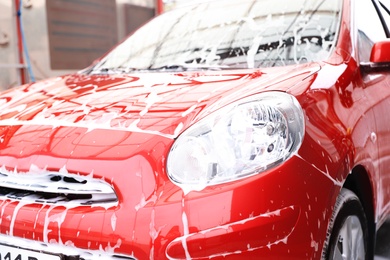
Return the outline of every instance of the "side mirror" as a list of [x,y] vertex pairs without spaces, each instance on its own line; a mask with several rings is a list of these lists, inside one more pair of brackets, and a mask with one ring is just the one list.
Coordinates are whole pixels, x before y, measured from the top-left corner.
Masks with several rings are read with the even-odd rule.
[[375,43],[373,46],[371,51],[370,62],[364,62],[360,63],[360,66],[363,71],[368,73],[370,72],[374,72],[389,71],[390,73],[390,40],[386,40],[388,41],[383,41]]
[[382,41],[374,44],[371,51],[370,62],[377,63],[386,62],[390,62],[390,41]]

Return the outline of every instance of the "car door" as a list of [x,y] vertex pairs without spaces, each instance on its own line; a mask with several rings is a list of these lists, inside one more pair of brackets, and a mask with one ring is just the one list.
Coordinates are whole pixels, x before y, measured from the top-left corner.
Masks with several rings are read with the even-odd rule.
[[[390,211],[390,115],[390,71],[384,68],[376,70],[367,70],[361,69],[361,83],[364,87],[367,98],[371,104],[372,112],[375,118],[375,126],[371,126],[373,130],[371,134],[371,141],[376,143],[378,149],[377,160],[374,164],[376,168],[373,181],[377,191],[377,212],[380,216]],[[357,37],[358,59],[361,64],[370,62],[371,51],[374,43],[386,40],[389,34],[386,24],[386,20],[390,21],[390,16],[386,7],[382,2],[376,0],[368,1],[357,0],[355,3],[356,7],[355,18],[355,23],[357,30]]]

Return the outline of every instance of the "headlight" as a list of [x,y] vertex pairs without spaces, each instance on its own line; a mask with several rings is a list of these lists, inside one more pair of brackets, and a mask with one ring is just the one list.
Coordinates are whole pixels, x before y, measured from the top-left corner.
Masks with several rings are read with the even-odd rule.
[[285,161],[299,149],[303,138],[304,130],[304,118],[302,110],[296,99],[291,95],[280,92],[267,92],[241,100],[213,113],[190,127],[179,136],[173,145],[168,156],[167,169],[170,179],[187,193],[192,190],[201,190],[207,186],[231,181],[253,175],[275,166]]

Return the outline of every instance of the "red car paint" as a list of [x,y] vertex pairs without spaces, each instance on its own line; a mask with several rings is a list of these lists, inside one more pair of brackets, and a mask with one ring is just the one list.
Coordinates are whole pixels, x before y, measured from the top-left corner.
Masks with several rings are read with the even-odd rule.
[[[383,222],[390,209],[390,178],[386,177],[389,131],[388,120],[382,119],[389,102],[389,78],[386,72],[362,73],[356,59],[352,35],[349,1],[345,1],[338,41],[332,56],[322,62],[288,66],[281,68],[240,69],[225,71],[208,71],[165,73],[132,73],[128,75],[95,75],[73,74],[19,87],[2,93],[0,97],[0,163],[2,171],[17,172],[21,178],[31,173],[32,165],[39,172],[60,171],[101,180],[111,185],[118,199],[115,203],[92,205],[72,205],[53,203],[26,202],[22,199],[0,196],[0,233],[10,239],[42,242],[47,245],[58,245],[71,248],[83,251],[104,252],[141,259],[224,259],[256,259],[263,257],[270,259],[317,259],[321,257],[329,222],[338,193],[344,185],[356,186],[365,206],[370,213],[367,218],[379,224]],[[284,163],[257,175],[232,182],[212,186],[186,194],[168,178],[166,170],[167,155],[175,139],[187,128],[216,110],[242,98],[270,90],[290,93],[296,97],[305,112],[305,135],[298,153]],[[352,174],[360,174],[350,182],[345,181]]]

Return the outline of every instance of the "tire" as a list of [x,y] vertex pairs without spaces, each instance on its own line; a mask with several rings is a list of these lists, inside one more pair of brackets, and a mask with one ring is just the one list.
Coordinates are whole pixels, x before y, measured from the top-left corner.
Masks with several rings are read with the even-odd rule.
[[347,189],[343,188],[337,198],[331,220],[328,229],[327,240],[325,243],[323,254],[323,258],[326,259],[338,260],[349,259],[363,260],[368,259],[368,228],[367,219],[364,210],[360,201],[356,194]]

